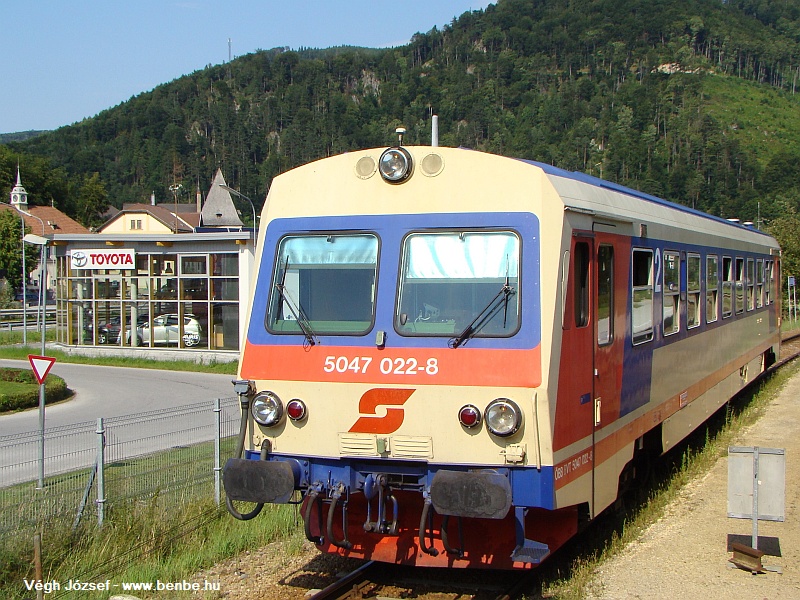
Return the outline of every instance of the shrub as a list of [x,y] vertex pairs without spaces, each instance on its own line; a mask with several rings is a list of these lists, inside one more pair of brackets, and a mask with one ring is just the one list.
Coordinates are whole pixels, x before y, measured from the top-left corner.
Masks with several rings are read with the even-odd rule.
[[[23,410],[37,406],[39,401],[39,385],[32,371],[24,369],[2,368],[0,372],[0,412]],[[73,393],[68,388],[65,381],[60,377],[50,374],[47,378],[45,384],[45,397],[48,404],[60,401],[69,397]]]

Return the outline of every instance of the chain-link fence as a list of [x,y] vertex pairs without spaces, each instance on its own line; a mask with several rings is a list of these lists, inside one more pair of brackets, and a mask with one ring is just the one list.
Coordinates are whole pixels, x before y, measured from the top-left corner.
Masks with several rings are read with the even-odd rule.
[[158,498],[173,503],[202,496],[220,498],[219,468],[233,452],[240,419],[240,404],[236,397],[212,401],[49,429],[44,431],[44,486],[38,488],[42,437],[39,431],[0,436],[0,535],[48,522],[71,519],[76,526],[81,520],[95,515],[101,524],[107,508],[120,503]]

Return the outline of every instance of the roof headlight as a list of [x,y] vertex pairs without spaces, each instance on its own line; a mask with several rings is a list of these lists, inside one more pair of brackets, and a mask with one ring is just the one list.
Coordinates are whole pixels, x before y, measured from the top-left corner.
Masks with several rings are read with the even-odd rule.
[[510,399],[502,398],[498,398],[489,403],[484,412],[485,421],[490,432],[495,435],[501,437],[506,437],[512,435],[518,431],[522,423],[522,414],[517,404]]
[[394,147],[388,149],[383,152],[379,160],[379,170],[384,180],[390,183],[400,183],[404,181],[411,175],[412,169],[412,158],[409,152],[401,147]]
[[263,426],[270,427],[278,424],[281,420],[283,416],[284,410],[283,404],[277,395],[267,390],[256,395],[251,404],[251,412],[256,422]]

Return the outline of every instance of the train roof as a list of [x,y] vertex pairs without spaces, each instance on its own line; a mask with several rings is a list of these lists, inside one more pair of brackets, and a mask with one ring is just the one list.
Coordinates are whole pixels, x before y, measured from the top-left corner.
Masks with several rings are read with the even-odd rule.
[[673,202],[606,180],[577,171],[569,171],[541,162],[524,159],[518,159],[539,168],[547,175],[574,181],[594,187],[598,187],[613,192],[630,196],[636,199],[646,201],[655,205],[697,217],[745,232],[760,235],[770,240],[775,240],[771,235],[758,229],[703,212],[693,208]]

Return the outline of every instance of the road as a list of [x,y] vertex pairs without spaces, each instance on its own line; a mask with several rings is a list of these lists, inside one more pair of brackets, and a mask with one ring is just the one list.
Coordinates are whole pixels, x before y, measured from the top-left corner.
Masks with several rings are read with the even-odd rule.
[[[106,436],[109,451],[119,452],[114,457],[120,459],[163,449],[165,442],[171,445],[190,444],[213,439],[213,400],[234,397],[231,375],[75,364],[57,362],[49,372],[63,378],[75,393],[73,398],[47,407],[45,413],[46,444],[46,476],[92,465],[96,444],[95,424],[99,417],[115,420],[117,424]],[[36,478],[37,469],[39,417],[38,408],[0,416],[0,487]],[[31,368],[28,361],[0,360],[0,367]],[[229,403],[223,414],[224,419],[237,419],[238,403]],[[180,411],[180,407],[205,403],[203,409]],[[136,415],[132,420],[123,418]]]
[[[180,406],[234,396],[232,381],[236,377],[231,375],[75,364],[56,362],[49,372],[63,378],[75,394],[74,398],[46,407],[46,429],[89,421],[95,422],[98,417],[110,418]],[[0,416],[0,436],[38,430],[39,426],[37,408],[26,411]],[[0,360],[0,367],[31,369],[29,361]]]

